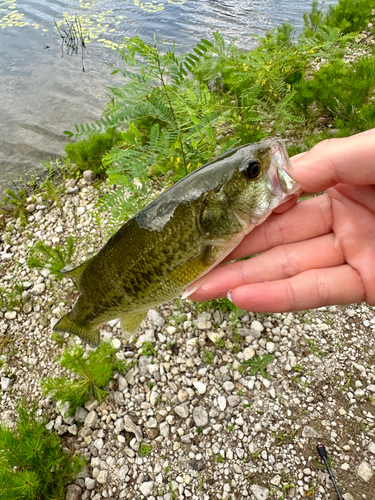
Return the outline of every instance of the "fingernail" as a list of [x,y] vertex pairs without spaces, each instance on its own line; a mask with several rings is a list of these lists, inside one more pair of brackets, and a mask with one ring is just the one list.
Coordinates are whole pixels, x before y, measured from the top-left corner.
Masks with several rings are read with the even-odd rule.
[[230,289],[227,293],[227,297],[229,301],[233,303],[231,296],[232,292],[233,292],[233,288],[231,291]]

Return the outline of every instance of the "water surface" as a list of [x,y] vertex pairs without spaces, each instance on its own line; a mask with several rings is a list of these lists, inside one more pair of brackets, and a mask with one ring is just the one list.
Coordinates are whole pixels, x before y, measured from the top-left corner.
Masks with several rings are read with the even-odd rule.
[[[107,62],[121,63],[113,47],[124,37],[140,36],[147,41],[152,41],[154,36],[159,40],[174,41],[178,52],[189,51],[202,37],[210,38],[213,31],[219,30],[227,41],[237,36],[239,47],[250,48],[254,42],[251,34],[261,35],[286,21],[300,30],[303,24],[302,12],[310,10],[311,0],[254,0],[250,2],[243,0],[162,0],[158,1],[128,0],[66,1],[0,0],[0,189],[8,185],[11,177],[42,167],[41,161],[63,153],[67,139],[63,131],[73,129],[75,123],[83,123],[99,118],[107,101],[106,88],[121,81],[120,75],[111,76]],[[61,51],[61,40],[54,25],[55,21],[66,27],[65,19],[73,20],[76,15],[80,20],[85,40],[89,42],[84,57],[84,72],[80,54],[69,56]]]

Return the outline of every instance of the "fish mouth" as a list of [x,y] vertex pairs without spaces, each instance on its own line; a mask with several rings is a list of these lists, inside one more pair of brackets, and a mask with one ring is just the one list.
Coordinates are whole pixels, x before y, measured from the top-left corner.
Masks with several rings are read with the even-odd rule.
[[272,148],[271,152],[272,156],[272,161],[271,166],[268,171],[268,175],[270,182],[272,193],[278,196],[292,195],[299,189],[298,185],[287,172],[285,169],[291,170],[291,164],[284,144],[278,141]]

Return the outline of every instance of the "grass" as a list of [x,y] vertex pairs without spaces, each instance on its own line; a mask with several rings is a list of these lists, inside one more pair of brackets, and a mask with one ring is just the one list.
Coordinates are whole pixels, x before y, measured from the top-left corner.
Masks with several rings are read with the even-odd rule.
[[152,450],[152,446],[148,445],[144,442],[142,440],[142,442],[139,449],[140,456],[145,457],[147,457],[150,453]]

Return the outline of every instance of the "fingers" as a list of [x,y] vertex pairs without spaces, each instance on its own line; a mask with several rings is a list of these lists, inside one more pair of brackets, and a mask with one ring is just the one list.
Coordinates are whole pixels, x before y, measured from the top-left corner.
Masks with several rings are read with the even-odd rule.
[[292,160],[292,170],[290,173],[294,180],[299,183],[304,191],[309,192],[315,192],[324,190],[338,183],[357,185],[375,184],[375,136],[374,131],[366,131],[369,133],[363,134],[359,134],[348,138],[336,139],[330,139],[319,143],[304,155],[299,155]]
[[239,308],[256,312],[285,312],[301,310],[336,304],[346,304],[365,301],[362,282],[358,273],[346,264],[341,266],[325,269],[306,271],[289,279],[264,283],[258,283],[237,287],[229,293],[228,297]]
[[336,243],[333,233],[310,240],[278,247],[248,260],[241,261],[214,269],[205,280],[201,288],[190,297],[197,301],[226,297],[228,290],[237,288],[243,285],[284,279],[289,278],[307,270],[337,266],[346,262],[340,247]]
[[264,223],[257,227],[248,235],[244,239],[239,245],[228,257],[226,261],[234,260],[256,254],[262,252],[279,245],[291,243],[317,237],[330,232],[332,228],[332,212],[330,199],[326,194],[318,197],[309,199],[300,202],[288,211],[282,214],[272,214]]

